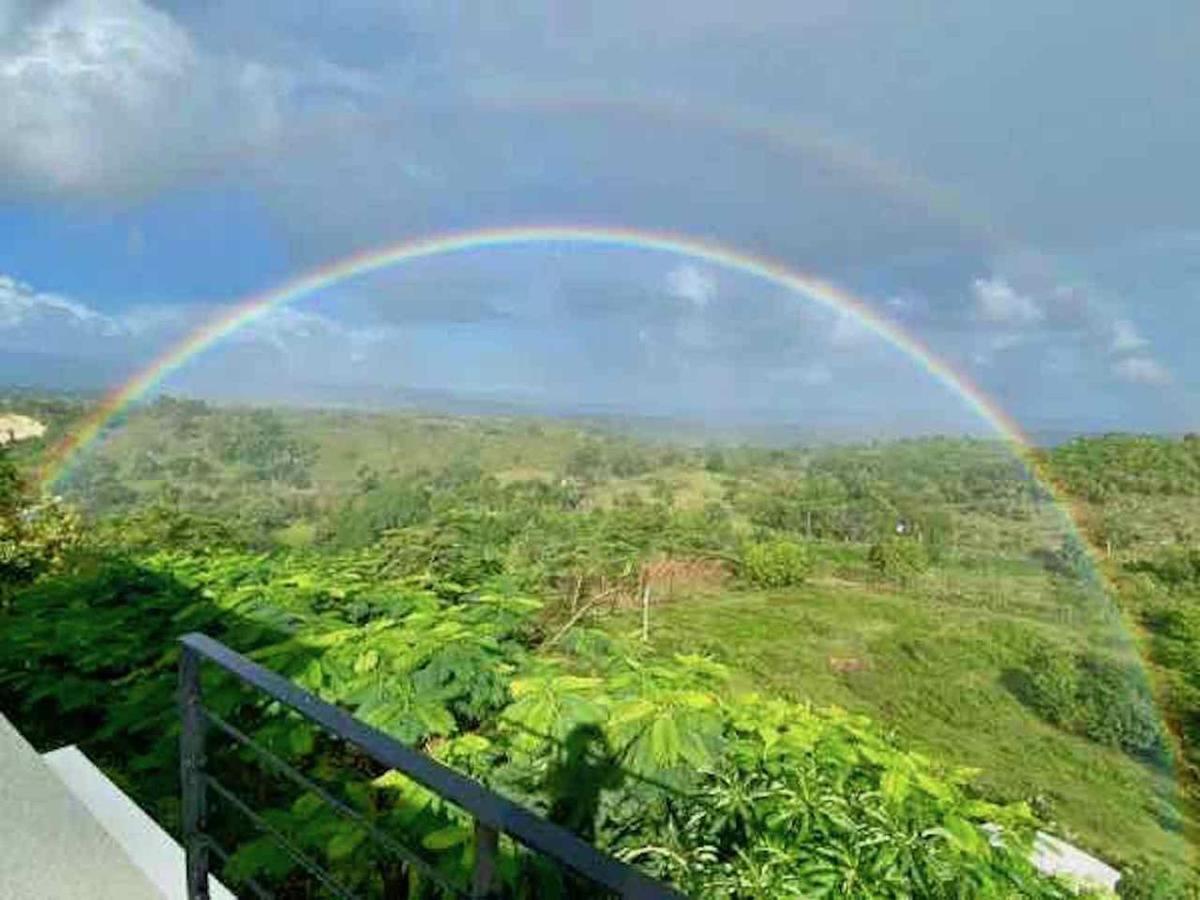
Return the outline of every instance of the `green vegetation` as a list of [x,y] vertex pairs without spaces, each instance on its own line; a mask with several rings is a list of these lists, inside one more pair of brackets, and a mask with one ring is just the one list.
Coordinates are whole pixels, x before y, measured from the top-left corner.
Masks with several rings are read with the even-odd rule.
[[1094,501],[1101,501],[1124,495],[1161,496],[1200,496],[1200,436],[1189,435],[1180,440],[1166,440],[1152,436],[1110,435],[1100,440],[1080,439],[1056,449],[1051,459],[1055,477],[1072,495]]
[[812,560],[806,548],[798,542],[780,538],[767,541],[751,542],[743,550],[742,569],[747,579],[753,584],[761,587],[778,588],[802,584],[812,570]]
[[60,563],[80,541],[80,520],[73,510],[54,499],[46,500],[35,499],[27,491],[7,451],[0,446],[0,609],[4,605],[10,593]]
[[903,582],[909,581],[927,570],[929,562],[924,546],[919,542],[911,538],[890,536],[871,545],[868,555],[868,560],[873,569],[881,576]]
[[1028,675],[1022,690],[1029,705],[1050,723],[1082,734],[1099,743],[1120,747],[1130,754],[1161,762],[1165,762],[1166,748],[1162,726],[1143,676],[1139,670],[1093,654],[1075,655],[1065,654],[1058,648],[1040,647],[1030,656],[1027,666]]
[[[61,502],[38,497],[18,475],[84,411],[71,401],[37,399],[50,432],[0,460],[0,705],[38,743],[78,742],[167,826],[177,826],[173,637],[202,629],[372,723],[697,896],[1053,897],[1066,889],[1037,875],[1024,858],[1035,827],[1058,833],[1130,871],[1122,896],[1187,896],[1195,884],[1187,837],[1195,826],[1200,716],[1200,550],[1187,526],[1191,495],[1120,474],[1122,465],[1193,458],[1194,441],[1113,438],[1073,443],[1046,458],[1082,494],[1088,534],[1111,554],[1099,579],[1083,545],[1004,448],[985,441],[932,440],[818,449],[667,446],[564,422],[231,409],[165,398],[127,415],[69,475]],[[211,674],[204,690],[217,711],[341,795],[453,878],[470,871],[470,822],[419,787],[364,760]],[[237,750],[213,748],[219,777],[359,891],[381,895],[430,891],[417,872],[380,857],[354,827],[267,777]],[[305,896],[287,858],[218,803],[212,825],[234,855],[227,878],[261,877],[287,895]],[[502,877],[514,896],[579,895],[581,888],[505,842]],[[991,840],[986,824],[1002,826],[1003,846]]]

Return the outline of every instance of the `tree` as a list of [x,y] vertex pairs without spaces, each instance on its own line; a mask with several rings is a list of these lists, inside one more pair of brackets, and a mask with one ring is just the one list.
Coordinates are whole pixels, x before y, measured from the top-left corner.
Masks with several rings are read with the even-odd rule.
[[79,543],[82,533],[80,520],[74,510],[57,499],[34,503],[20,474],[5,451],[0,450],[0,600],[4,599],[13,587],[27,582],[61,562],[69,551]]
[[0,517],[13,515],[19,504],[22,493],[22,482],[16,467],[10,457],[9,453],[5,447],[0,446]]

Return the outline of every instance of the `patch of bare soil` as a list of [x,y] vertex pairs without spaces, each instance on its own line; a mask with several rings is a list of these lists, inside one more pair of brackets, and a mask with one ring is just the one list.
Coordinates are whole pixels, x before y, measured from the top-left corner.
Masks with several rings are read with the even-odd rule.
[[42,436],[46,430],[45,425],[35,419],[22,415],[11,413],[0,413],[0,446],[28,439]]

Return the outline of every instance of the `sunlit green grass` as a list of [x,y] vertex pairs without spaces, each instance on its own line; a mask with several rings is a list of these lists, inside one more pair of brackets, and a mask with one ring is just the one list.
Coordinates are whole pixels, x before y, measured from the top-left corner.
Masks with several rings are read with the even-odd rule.
[[[977,783],[987,795],[1005,800],[1033,799],[1055,819],[1058,833],[1116,863],[1144,854],[1181,859],[1188,851],[1178,823],[1168,820],[1180,815],[1173,776],[1047,724],[1023,706],[1005,686],[1005,673],[1023,664],[1035,640],[1046,640],[1077,650],[1086,646],[1131,654],[1130,639],[1103,599],[1068,589],[1018,560],[991,570],[964,570],[949,566],[906,588],[872,583],[868,578],[820,577],[802,588],[772,593],[732,589],[653,607],[649,639],[655,652],[704,651],[726,663],[734,672],[734,688],[801,698],[865,713],[915,748],[947,762],[981,769]],[[623,630],[633,624],[625,617],[610,624]]]

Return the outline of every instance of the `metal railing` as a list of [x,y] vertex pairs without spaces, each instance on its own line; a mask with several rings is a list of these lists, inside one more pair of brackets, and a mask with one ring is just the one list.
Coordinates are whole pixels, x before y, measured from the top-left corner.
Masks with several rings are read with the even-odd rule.
[[[209,853],[227,862],[230,855],[206,830],[209,791],[249,820],[330,894],[351,899],[356,895],[213,776],[206,766],[206,733],[211,725],[255,753],[266,766],[316,795],[334,811],[356,823],[376,843],[452,895],[479,898],[498,896],[499,835],[503,834],[590,883],[626,898],[682,898],[678,892],[599,850],[576,835],[368,725],[206,635],[195,633],[181,637],[180,677],[182,817],[188,900],[209,900]],[[470,887],[457,884],[416,853],[376,827],[357,811],[203,705],[199,668],[205,660],[214,664],[361,751],[377,763],[402,773],[465,811],[474,818],[474,863]],[[260,883],[248,878],[243,883],[258,897],[272,896]]]

